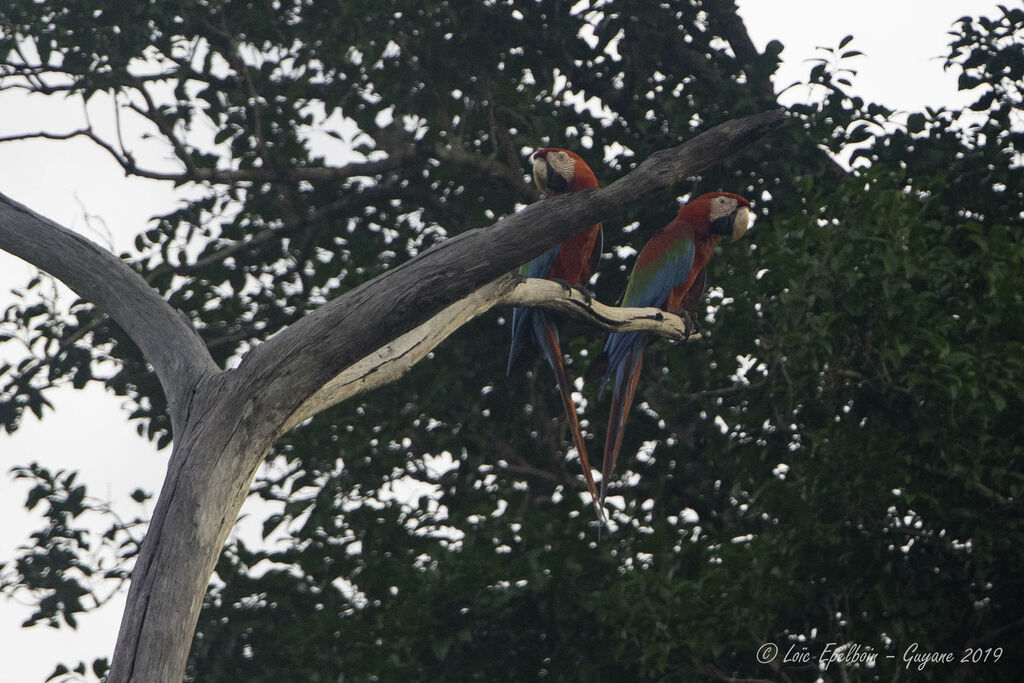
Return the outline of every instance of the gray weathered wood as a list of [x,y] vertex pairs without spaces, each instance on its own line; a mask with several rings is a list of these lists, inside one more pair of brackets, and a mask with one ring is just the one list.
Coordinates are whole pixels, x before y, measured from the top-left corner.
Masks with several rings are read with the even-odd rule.
[[139,347],[156,372],[167,397],[173,430],[181,427],[191,389],[202,375],[218,370],[209,351],[187,318],[168,304],[137,273],[111,253],[84,237],[59,225],[0,193],[0,248],[55,276],[83,298],[90,301],[109,314]]
[[680,317],[655,308],[627,308],[607,306],[575,288],[549,280],[526,279],[510,274],[489,283],[444,309],[425,323],[392,340],[348,367],[325,384],[299,407],[284,426],[286,431],[323,410],[356,395],[399,379],[439,344],[463,325],[496,306],[525,306],[546,308],[585,320],[596,327],[610,331],[643,331],[682,341],[692,341],[702,338],[699,333],[689,331]]
[[[335,299],[249,352],[236,370],[220,371],[185,317],[174,310],[127,265],[94,244],[0,195],[0,247],[43,269],[107,312],[136,342],[154,368],[167,395],[174,428],[174,447],[161,493],[135,567],[108,681],[181,681],[203,596],[217,559],[263,456],[283,432],[325,407],[402,374],[402,344],[436,344],[465,322],[499,302],[516,303],[510,271],[571,235],[652,192],[681,182],[782,125],[784,113],[773,111],[722,124],[676,148],[659,152],[607,188],[570,194],[537,203],[486,228],[463,233]],[[519,292],[535,305],[566,306],[568,311],[597,319],[611,315],[567,298],[561,289],[539,294],[527,286]],[[642,310],[625,314],[631,322],[663,333],[674,324],[670,318]],[[381,378],[366,379],[377,368]]]

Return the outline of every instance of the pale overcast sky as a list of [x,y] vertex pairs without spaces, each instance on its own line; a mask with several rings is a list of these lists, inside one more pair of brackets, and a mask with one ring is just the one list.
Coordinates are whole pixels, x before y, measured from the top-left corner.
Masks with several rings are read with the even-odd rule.
[[[786,45],[777,89],[806,77],[817,45],[835,46],[847,33],[856,36],[850,48],[866,53],[852,64],[859,71],[852,90],[866,99],[911,112],[927,106],[963,106],[968,100],[956,92],[956,76],[942,70],[949,30],[956,19],[965,14],[994,14],[995,2],[976,0],[817,0],[741,0],[741,15],[760,50],[773,38]],[[50,469],[79,470],[92,495],[114,500],[118,511],[130,518],[141,511],[127,496],[135,487],[158,493],[170,449],[158,454],[148,442],[137,436],[117,398],[92,385],[85,391],[62,390],[49,394],[57,412],[48,412],[42,422],[29,415],[15,436],[0,436],[0,562],[11,559],[15,549],[39,523],[39,517],[27,515],[22,506],[27,489],[7,474],[10,467],[36,461]],[[112,235],[115,250],[128,250],[136,233],[145,228],[149,217],[172,209],[176,199],[170,184],[124,178],[120,168],[103,152],[85,140],[66,142],[33,142],[0,144],[0,191],[63,225],[107,244],[104,233],[93,231],[85,215],[98,216]],[[59,660],[69,664],[111,654],[124,597],[95,613],[81,617],[78,631],[19,627],[31,612],[26,606],[0,598],[0,651],[5,657],[0,683],[43,681]],[[78,109],[40,98],[30,101],[0,92],[0,136],[38,129],[67,130],[80,122]],[[0,252],[0,309],[13,302],[9,290],[26,282],[33,272],[25,263]],[[806,89],[794,88],[785,93],[785,104],[810,98]]]

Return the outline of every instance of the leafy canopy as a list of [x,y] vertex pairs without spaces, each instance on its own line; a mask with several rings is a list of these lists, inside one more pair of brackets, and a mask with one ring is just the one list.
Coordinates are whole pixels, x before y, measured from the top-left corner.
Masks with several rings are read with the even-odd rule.
[[[748,240],[721,248],[713,259],[703,342],[651,346],[615,484],[617,533],[597,541],[548,369],[522,382],[504,381],[507,321],[492,314],[469,324],[400,382],[334,408],[282,438],[258,476],[252,493],[279,506],[264,524],[267,548],[228,547],[201,615],[188,673],[197,680],[351,679],[700,679],[818,675],[817,656],[828,643],[858,643],[880,656],[876,669],[850,663],[842,675],[855,680],[892,677],[912,642],[924,653],[986,648],[988,661],[927,667],[913,675],[943,681],[954,675],[1009,679],[1021,651],[1022,449],[1018,418],[1024,396],[1021,133],[1024,12],[1002,8],[995,18],[962,18],[954,28],[947,65],[977,99],[970,111],[928,110],[903,116],[848,94],[858,53],[847,38],[809,70],[818,103],[791,107],[792,124],[771,141],[692,180],[686,196],[723,188],[756,199],[759,219]],[[131,146],[84,128],[131,173],[189,185],[199,194],[140,233],[130,263],[193,322],[223,364],[326,301],[459,231],[483,225],[536,198],[525,178],[527,153],[543,144],[573,148],[607,184],[644,157],[723,120],[777,106],[772,82],[781,46],[756,51],[731,1],[566,4],[558,1],[59,3],[18,1],[0,11],[0,85],[83,99],[106,97],[168,145],[178,171],[154,170]],[[38,280],[3,315],[3,335],[26,340],[31,355],[0,370],[0,421],[13,432],[27,408],[40,415],[53,385],[98,381],[132,401],[139,430],[166,446],[171,437],[159,388],[125,335],[81,301],[64,310],[40,299]],[[637,249],[674,214],[677,197],[665,194],[605,223],[606,252],[594,288],[601,301],[617,300]],[[90,580],[60,565],[86,542],[67,533],[58,545],[38,538],[23,557],[48,558],[66,582],[48,583],[19,563],[6,569],[4,586],[73,596]],[[574,376],[581,376],[603,340],[570,320],[562,329]],[[28,500],[63,506],[75,481],[37,468],[18,471],[47,484]],[[585,427],[599,453],[607,405],[587,386]],[[813,652],[814,663],[757,661],[758,647],[767,642]],[[38,618],[74,622],[81,600],[42,598]],[[828,157],[852,148],[857,171],[846,172]],[[76,514],[64,507],[53,523],[70,529]]]

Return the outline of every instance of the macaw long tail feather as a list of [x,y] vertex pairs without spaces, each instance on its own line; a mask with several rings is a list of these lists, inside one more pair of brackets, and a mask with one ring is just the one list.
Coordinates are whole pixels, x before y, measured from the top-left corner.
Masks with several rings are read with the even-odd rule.
[[555,375],[558,388],[574,442],[580,459],[583,473],[597,515],[602,524],[607,524],[603,509],[598,503],[598,492],[592,473],[588,455],[581,431],[575,405],[572,399],[571,389],[555,327],[543,312],[535,311],[533,332],[536,339]]
[[[608,336],[603,354],[598,358],[603,360],[603,377],[599,392],[599,397],[603,395],[604,391],[611,376],[627,364],[629,356],[644,348],[647,342],[647,333],[641,332],[629,332],[625,333],[614,333]],[[616,391],[620,380],[616,379]]]
[[624,428],[635,394],[642,366],[643,356],[643,345],[639,345],[625,357],[617,372],[605,442],[605,450],[602,468],[602,478],[600,496],[600,506],[604,507],[608,483],[615,466],[624,435]]
[[531,350],[534,345],[530,332],[532,325],[532,320],[537,312],[533,309],[524,307],[518,307],[513,310],[511,326],[512,330],[512,339],[507,366],[507,376],[511,376],[521,366],[526,358],[536,352],[535,348]]

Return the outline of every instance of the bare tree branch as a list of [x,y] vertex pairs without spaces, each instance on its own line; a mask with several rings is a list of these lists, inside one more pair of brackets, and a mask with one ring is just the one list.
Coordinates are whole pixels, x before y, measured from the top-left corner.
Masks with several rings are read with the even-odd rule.
[[680,317],[656,308],[619,308],[605,305],[576,288],[552,281],[540,279],[524,279],[517,275],[510,274],[492,282],[444,309],[426,322],[393,340],[351,365],[325,384],[290,417],[285,426],[286,431],[327,408],[351,397],[395,381],[405,374],[439,344],[465,324],[496,306],[525,306],[546,308],[579,318],[599,328],[613,332],[636,331],[649,332],[681,341],[693,341],[701,338],[701,334],[690,331]]
[[736,151],[784,122],[784,112],[776,110],[724,123],[677,147],[654,154],[627,175],[605,188],[572,193],[534,204],[488,228],[467,231],[429,249],[422,254],[326,304],[246,355],[237,372],[262,376],[268,395],[287,394],[287,398],[275,406],[284,414],[275,437],[311,414],[299,408],[321,393],[325,383],[382,347],[381,342],[397,339],[449,306],[481,306],[480,300],[462,302],[465,297],[584,228],[600,221],[608,214],[650,193],[677,183]]
[[582,319],[602,329],[612,332],[648,332],[679,341],[694,341],[700,339],[701,335],[688,328],[684,320],[676,315],[654,307],[633,308],[610,306],[602,303],[579,289],[555,281],[543,279],[526,279],[517,283],[497,304],[546,308]]
[[184,420],[190,393],[200,376],[218,370],[204,344],[186,317],[174,309],[133,270],[111,253],[85,238],[45,218],[0,193],[0,247],[58,278],[79,295],[106,311],[136,343],[155,370],[167,397],[172,423],[176,431]]
[[[573,193],[534,204],[488,228],[468,231],[440,244],[324,305],[249,352],[236,370],[218,371],[195,330],[128,266],[107,251],[0,195],[0,246],[62,280],[81,296],[107,311],[144,352],[166,391],[174,425],[175,443],[166,478],[136,564],[108,681],[174,681],[183,677],[188,652],[209,578],[261,460],[284,431],[346,393],[353,394],[402,375],[399,339],[437,317],[450,320],[436,328],[442,330],[480,313],[512,290],[507,274],[520,264],[651,192],[679,183],[782,125],[785,115],[779,110],[722,124],[676,148],[654,154],[626,176],[603,189]],[[645,326],[671,327],[664,314],[634,310]],[[558,290],[553,299],[577,313],[589,307]],[[411,346],[407,354],[447,336],[434,334]],[[610,318],[611,312],[590,306],[595,318]],[[375,369],[367,358],[381,349]],[[509,298],[508,303],[546,299],[542,298]]]
[[[37,131],[0,136],[0,143],[36,139],[65,140],[77,137],[86,137],[107,152],[124,170],[126,174],[155,180],[179,182],[189,181],[228,184],[247,182],[344,180],[355,177],[371,177],[397,169],[415,155],[414,147],[394,147],[386,158],[350,163],[343,166],[305,166],[282,170],[266,167],[238,169],[223,169],[192,166],[187,150],[176,144],[176,155],[188,168],[183,172],[164,172],[138,167],[132,155],[119,153],[112,145],[95,133],[91,126],[66,132]],[[503,166],[492,160],[482,160],[471,164],[499,177],[507,178],[509,174]],[[442,150],[438,156],[466,165],[471,163],[468,158],[475,155],[453,150]],[[132,110],[150,120],[144,109],[136,105],[128,105]],[[172,139],[173,132],[165,126],[159,128],[165,137]],[[527,185],[517,178],[518,184]],[[530,197],[529,189],[523,192]]]

